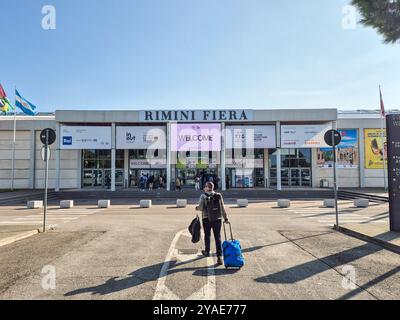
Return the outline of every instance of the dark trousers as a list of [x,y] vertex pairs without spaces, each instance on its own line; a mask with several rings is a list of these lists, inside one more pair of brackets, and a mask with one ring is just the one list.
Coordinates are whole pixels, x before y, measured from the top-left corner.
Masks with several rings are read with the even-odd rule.
[[221,234],[222,220],[218,220],[213,222],[211,222],[206,218],[207,219],[203,219],[203,225],[205,237],[204,239],[205,241],[205,251],[210,252],[211,230],[212,230],[214,235],[216,248],[217,252],[217,256],[221,257],[222,255],[222,249]]

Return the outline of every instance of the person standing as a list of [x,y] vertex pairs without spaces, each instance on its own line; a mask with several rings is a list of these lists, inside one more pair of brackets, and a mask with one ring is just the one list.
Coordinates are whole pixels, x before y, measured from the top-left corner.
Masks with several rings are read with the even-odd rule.
[[200,190],[200,178],[201,177],[197,176],[195,178],[195,189],[196,191]]
[[222,242],[221,238],[222,218],[225,224],[229,221],[226,213],[222,195],[214,191],[214,184],[211,182],[207,182],[204,189],[205,193],[200,196],[199,204],[195,209],[202,212],[202,217],[204,233],[205,250],[202,251],[202,253],[205,257],[209,257],[210,253],[211,231],[212,229],[214,236],[217,254],[217,264],[222,266]]
[[175,188],[178,192],[178,190],[181,191],[181,182],[178,176],[175,182]]
[[151,175],[150,176],[148,179],[149,190],[153,190],[154,181],[154,177],[155,176]]

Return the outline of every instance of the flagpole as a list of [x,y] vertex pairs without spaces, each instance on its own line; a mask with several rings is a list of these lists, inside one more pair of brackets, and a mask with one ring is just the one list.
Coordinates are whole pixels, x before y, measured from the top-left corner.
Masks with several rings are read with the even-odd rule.
[[[15,155],[16,136],[16,106],[14,106],[14,122],[13,139],[13,147],[12,164],[12,185],[11,190],[14,191],[14,177]],[[15,102],[16,100],[16,93],[15,94]],[[15,90],[16,92],[16,87],[15,86]]]

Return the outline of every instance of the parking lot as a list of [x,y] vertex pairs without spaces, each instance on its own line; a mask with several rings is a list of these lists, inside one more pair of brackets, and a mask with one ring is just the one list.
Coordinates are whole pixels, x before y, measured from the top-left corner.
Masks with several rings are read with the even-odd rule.
[[[294,201],[289,209],[276,208],[276,202],[253,201],[247,208],[237,208],[233,202],[227,202],[228,215],[232,223],[234,237],[241,241],[246,262],[245,267],[239,271],[216,267],[216,257],[204,258],[200,255],[201,244],[191,244],[187,228],[196,213],[192,204],[180,210],[170,203],[155,205],[148,209],[141,209],[135,204],[113,206],[107,209],[99,209],[93,206],[80,206],[66,211],[50,207],[49,224],[53,224],[54,230],[0,247],[0,299],[7,299],[352,299],[400,299],[399,255],[372,244],[338,233],[331,228],[335,220],[333,209],[321,209],[321,201]],[[344,223],[387,223],[387,205],[374,205],[367,209],[355,209],[349,201],[342,201],[340,221]],[[18,225],[40,227],[42,209],[30,210],[19,207],[0,207],[0,226]]]

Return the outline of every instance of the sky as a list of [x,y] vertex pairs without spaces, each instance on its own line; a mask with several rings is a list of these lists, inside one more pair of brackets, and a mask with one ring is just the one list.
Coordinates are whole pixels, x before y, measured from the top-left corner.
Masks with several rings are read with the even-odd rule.
[[[355,28],[344,28],[343,23],[350,17],[344,10],[351,0],[274,0],[46,0],[0,0],[1,20],[0,81],[10,98],[14,100],[14,88],[38,107],[38,111],[49,112],[62,109],[115,110],[239,108],[255,109],[316,108],[337,108],[341,110],[379,109],[379,85],[381,85],[387,109],[400,109],[400,44],[383,44],[383,38],[374,30],[357,24]],[[42,29],[42,8],[46,5],[53,5],[56,11],[56,30]]]

